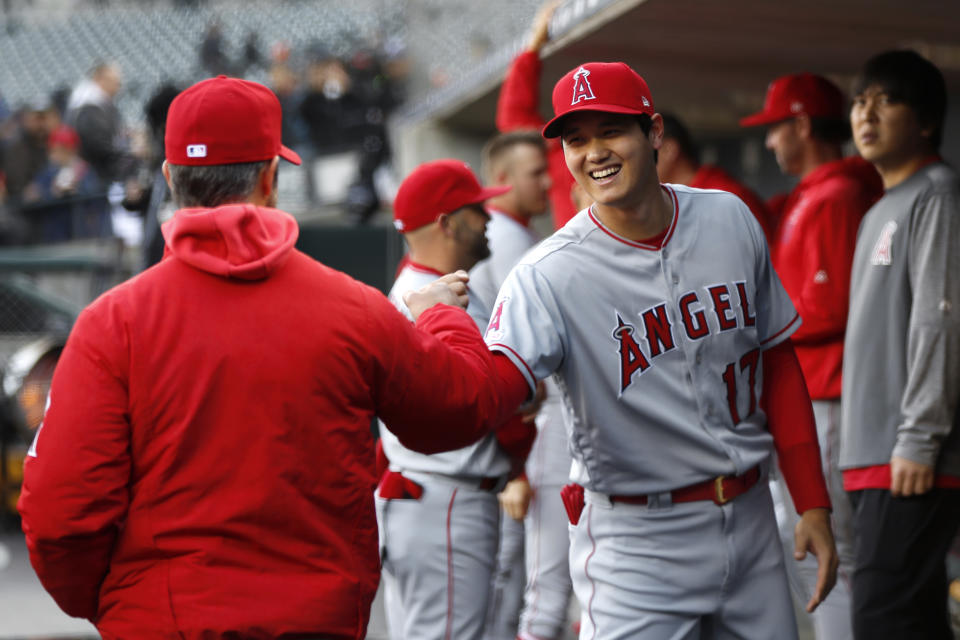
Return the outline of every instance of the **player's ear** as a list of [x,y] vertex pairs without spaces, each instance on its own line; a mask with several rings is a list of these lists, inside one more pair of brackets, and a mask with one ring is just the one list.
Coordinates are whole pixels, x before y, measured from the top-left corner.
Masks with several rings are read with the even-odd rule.
[[663,117],[658,113],[654,113],[651,119],[651,126],[648,135],[648,139],[655,150],[659,149],[662,145],[664,140],[663,136],[664,130]]
[[797,135],[802,139],[812,139],[812,124],[809,116],[805,114],[800,114],[795,119],[795,123]]
[[444,235],[448,235],[452,233],[452,228],[453,226],[450,214],[445,213],[438,216],[436,221],[439,228]]
[[263,195],[267,198],[272,195],[276,188],[278,172],[279,156],[275,156],[262,170],[258,178],[258,185]]

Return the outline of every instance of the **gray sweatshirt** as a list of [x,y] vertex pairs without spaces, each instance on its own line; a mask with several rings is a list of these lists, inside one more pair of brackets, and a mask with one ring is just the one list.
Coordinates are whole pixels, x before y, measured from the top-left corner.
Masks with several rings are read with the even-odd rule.
[[956,172],[943,163],[930,164],[890,190],[867,213],[860,227],[853,264],[850,305],[844,348],[840,468],[847,469],[886,464],[893,455],[936,466],[937,472],[960,476],[960,414],[957,410],[960,397],[960,183]]

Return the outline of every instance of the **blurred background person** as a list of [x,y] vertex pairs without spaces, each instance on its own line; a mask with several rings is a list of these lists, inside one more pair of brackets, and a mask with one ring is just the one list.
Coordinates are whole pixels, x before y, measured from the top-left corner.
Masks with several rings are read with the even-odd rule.
[[853,504],[856,555],[853,576],[853,628],[855,638],[952,639],[947,606],[946,555],[960,524],[960,317],[954,309],[960,299],[960,176],[940,156],[948,96],[943,75],[936,66],[911,50],[886,51],[867,60],[854,82],[850,118],[854,141],[862,157],[876,167],[886,192],[865,215],[858,235],[851,280],[850,309],[844,345],[840,466],[843,470],[843,482]]
[[79,154],[93,168],[105,190],[113,182],[121,178],[129,160],[127,139],[120,113],[114,101],[122,86],[122,72],[116,63],[100,63],[95,66],[88,77],[80,82],[73,90],[68,100],[66,116],[67,123],[74,128],[79,137]]
[[96,225],[98,215],[103,213],[102,207],[90,211],[83,203],[73,202],[77,197],[96,195],[100,190],[99,182],[88,164],[78,155],[79,137],[73,129],[66,125],[61,125],[48,136],[49,159],[46,166],[38,173],[25,192],[25,204],[49,204],[43,212],[42,219],[37,221],[41,229],[39,240],[46,242],[68,241],[74,234],[75,213],[77,223],[86,222],[83,211],[94,216],[91,224]]
[[679,118],[669,113],[661,113],[664,123],[663,144],[658,151],[657,166],[658,175],[661,182],[679,184],[701,189],[716,189],[732,193],[744,201],[760,224],[769,243],[772,241],[773,225],[769,211],[761,198],[748,187],[734,178],[720,167],[703,164],[699,161],[700,152],[688,130]]
[[[762,110],[741,120],[741,126],[767,126],[766,144],[784,173],[801,179],[783,203],[781,216],[772,247],[772,262],[803,322],[792,338],[814,409],[822,466],[833,506],[831,519],[840,562],[837,585],[827,600],[811,616],[818,639],[852,639],[850,586],[853,568],[853,520],[838,464],[840,429],[840,404],[843,346],[850,292],[850,273],[858,229],[865,212],[884,192],[877,171],[860,157],[844,158],[842,146],[850,136],[842,91],[826,78],[806,72],[779,77],[770,83]],[[780,473],[771,482],[791,590],[801,602],[809,598],[816,584],[817,567],[810,557],[799,563],[793,559],[793,532],[799,517]]]

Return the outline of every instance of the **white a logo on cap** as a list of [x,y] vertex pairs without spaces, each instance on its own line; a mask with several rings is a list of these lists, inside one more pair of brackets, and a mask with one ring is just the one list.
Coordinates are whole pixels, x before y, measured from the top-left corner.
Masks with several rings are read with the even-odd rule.
[[584,100],[596,99],[591,86],[587,78],[591,73],[581,66],[573,77],[574,82],[573,93],[573,97],[571,105],[575,105]]
[[187,157],[192,158],[202,158],[207,157],[207,146],[204,144],[190,144],[192,145],[187,145],[186,149]]

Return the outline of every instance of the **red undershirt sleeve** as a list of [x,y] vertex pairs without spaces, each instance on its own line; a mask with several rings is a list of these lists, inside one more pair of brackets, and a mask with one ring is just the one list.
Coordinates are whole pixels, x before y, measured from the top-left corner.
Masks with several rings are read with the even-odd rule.
[[[532,447],[537,432],[534,422],[523,422],[522,416],[514,409],[513,413],[507,416],[505,420],[496,430],[495,434],[499,445],[511,458],[513,469],[511,475],[516,476],[521,472]],[[529,394],[529,387],[524,377],[508,357],[500,353],[494,353],[494,368],[497,387],[501,394],[500,400],[504,411],[520,405]]]
[[780,469],[785,479],[798,513],[817,507],[831,507],[820,462],[820,452],[812,406],[802,373],[791,341],[787,340],[763,352],[763,405],[778,456]]

